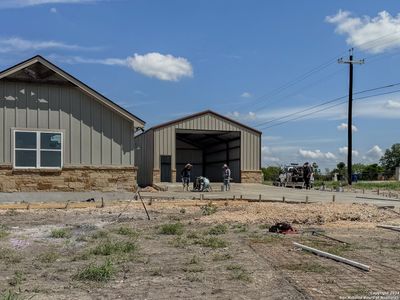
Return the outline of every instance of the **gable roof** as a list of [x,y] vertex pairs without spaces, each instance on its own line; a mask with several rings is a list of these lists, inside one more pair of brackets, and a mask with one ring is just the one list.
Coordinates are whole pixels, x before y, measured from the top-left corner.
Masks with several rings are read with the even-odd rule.
[[261,135],[263,133],[262,132],[241,123],[237,121],[222,115],[211,110],[206,110],[191,115],[164,123],[154,126],[147,130],[153,130],[168,126],[177,123],[184,121],[204,115],[209,114],[213,115],[219,118],[223,119],[236,125],[247,129]]
[[52,63],[41,56],[37,55],[5,70],[0,73],[0,79],[2,79],[28,67],[36,63],[40,63],[60,76],[66,80],[79,88],[86,93],[90,95],[106,106],[115,111],[127,119],[133,122],[140,123],[143,127],[146,122],[131,113],[114,102],[82,82],[73,76],[58,67]]

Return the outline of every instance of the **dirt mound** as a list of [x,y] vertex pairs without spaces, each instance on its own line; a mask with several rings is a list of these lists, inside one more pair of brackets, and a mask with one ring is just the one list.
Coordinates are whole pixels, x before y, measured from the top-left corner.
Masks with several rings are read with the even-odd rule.
[[157,193],[158,191],[158,190],[151,186],[147,186],[147,187],[141,189],[140,191],[142,192],[146,192]]
[[381,222],[396,217],[395,212],[380,210],[375,206],[362,204],[287,204],[279,203],[253,203],[252,205],[244,204],[232,206],[228,209],[223,211],[218,211],[214,214],[202,218],[201,221],[208,223],[240,222],[243,223],[254,223],[262,221],[267,223],[284,222],[288,222],[293,224],[318,225],[333,223],[342,221],[347,222],[376,223]]

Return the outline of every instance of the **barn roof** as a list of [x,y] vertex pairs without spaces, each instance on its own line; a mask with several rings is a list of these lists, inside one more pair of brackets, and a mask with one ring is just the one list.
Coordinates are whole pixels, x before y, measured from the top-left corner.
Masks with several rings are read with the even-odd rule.
[[[38,55],[31,58],[0,72],[0,79],[16,74],[18,72],[38,64],[42,65],[46,68],[54,73],[48,73],[42,72],[42,76],[48,77],[55,73],[65,80],[74,85],[86,93],[90,95],[106,106],[115,111],[127,119],[134,122],[141,124],[141,126],[145,126],[145,121],[144,121],[131,113],[114,102],[98,92],[68,73],[58,67],[52,63],[41,56]],[[29,70],[28,75],[35,77],[39,75],[33,70]]]

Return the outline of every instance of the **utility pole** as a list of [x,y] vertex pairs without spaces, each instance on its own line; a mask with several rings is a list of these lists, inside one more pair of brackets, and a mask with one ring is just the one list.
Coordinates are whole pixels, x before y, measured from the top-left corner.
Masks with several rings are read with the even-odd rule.
[[348,184],[352,186],[352,116],[353,94],[353,65],[356,64],[364,64],[364,59],[357,61],[353,60],[353,49],[352,47],[349,51],[349,60],[343,60],[343,58],[338,59],[338,63],[343,64],[349,64],[349,92],[348,97],[349,95],[348,110],[348,154],[347,158],[348,178]]

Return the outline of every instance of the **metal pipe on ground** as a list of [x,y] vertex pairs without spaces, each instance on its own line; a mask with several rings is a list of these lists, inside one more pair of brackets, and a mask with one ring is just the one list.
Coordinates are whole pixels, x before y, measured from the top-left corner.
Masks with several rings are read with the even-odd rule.
[[382,228],[391,230],[398,231],[400,232],[400,226],[386,225],[377,225],[378,228]]
[[329,258],[334,260],[340,262],[350,265],[365,271],[370,271],[370,266],[351,260],[347,259],[343,257],[328,253],[328,252],[323,251],[304,245],[300,244],[296,242],[293,242],[294,245],[304,250],[311,252],[320,256]]

